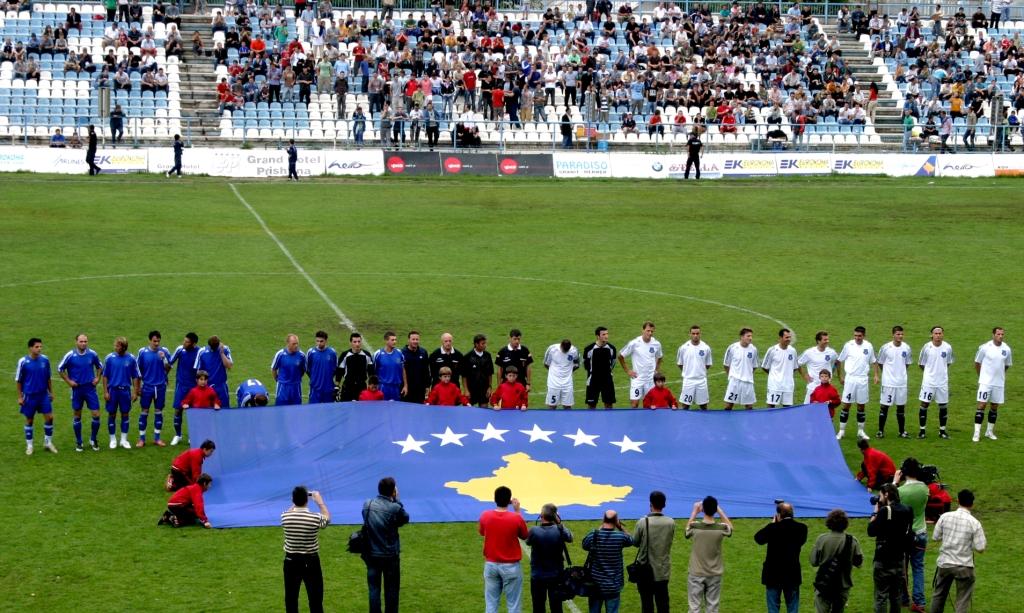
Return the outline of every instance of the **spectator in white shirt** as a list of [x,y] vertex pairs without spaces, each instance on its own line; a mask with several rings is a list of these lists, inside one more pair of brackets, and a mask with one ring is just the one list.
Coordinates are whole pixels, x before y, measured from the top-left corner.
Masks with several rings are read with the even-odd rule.
[[930,609],[931,613],[942,613],[953,582],[955,581],[957,590],[955,609],[958,613],[970,611],[975,580],[974,565],[974,552],[983,552],[987,545],[984,531],[980,523],[972,514],[974,495],[970,490],[964,489],[958,493],[959,509],[943,514],[936,523],[933,532],[933,540],[941,542]]

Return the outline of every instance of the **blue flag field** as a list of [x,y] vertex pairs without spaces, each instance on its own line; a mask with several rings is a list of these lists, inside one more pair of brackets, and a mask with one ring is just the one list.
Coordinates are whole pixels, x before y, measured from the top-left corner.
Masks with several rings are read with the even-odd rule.
[[191,444],[197,446],[206,438],[216,441],[217,451],[204,465],[215,481],[205,497],[207,514],[215,527],[278,526],[280,513],[290,506],[291,489],[299,484],[321,491],[336,523],[360,524],[362,502],[375,495],[378,479],[391,475],[397,480],[401,498],[414,522],[476,521],[481,511],[493,507],[493,491],[499,484],[510,487],[529,518],[538,514],[543,503],[556,503],[563,519],[596,520],[606,508],[615,508],[623,518],[639,518],[648,512],[648,494],[655,489],[664,491],[678,516],[706,495],[714,495],[730,517],[771,517],[777,497],[793,503],[801,517],[823,517],[833,508],[844,508],[852,517],[869,514],[868,493],[853,478],[839,448],[824,405],[753,411],[565,410],[496,411],[469,407],[440,407],[391,402],[363,402],[278,407],[187,411]]

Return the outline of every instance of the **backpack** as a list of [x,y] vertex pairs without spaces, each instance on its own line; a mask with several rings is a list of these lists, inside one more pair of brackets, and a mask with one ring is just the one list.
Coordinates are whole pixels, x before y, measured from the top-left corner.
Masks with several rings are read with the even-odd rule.
[[843,549],[837,554],[824,563],[818,568],[813,585],[819,594],[824,598],[830,600],[837,598],[843,590],[843,580],[845,572],[851,566],[852,546],[853,537],[847,533],[845,537],[845,543]]

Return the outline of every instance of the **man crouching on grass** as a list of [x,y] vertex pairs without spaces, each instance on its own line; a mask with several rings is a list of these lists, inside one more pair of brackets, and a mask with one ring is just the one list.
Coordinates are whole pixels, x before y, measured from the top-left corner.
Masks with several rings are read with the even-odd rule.
[[200,523],[206,528],[212,528],[204,509],[203,495],[209,488],[213,479],[207,474],[203,473],[194,484],[183,487],[173,494],[168,502],[167,508],[158,522],[158,525],[170,525],[176,528],[190,526]]

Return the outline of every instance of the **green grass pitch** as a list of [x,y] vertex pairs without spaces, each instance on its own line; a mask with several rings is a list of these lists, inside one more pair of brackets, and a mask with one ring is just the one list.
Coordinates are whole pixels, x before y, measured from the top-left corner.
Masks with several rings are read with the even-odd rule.
[[[378,179],[235,183],[239,192],[314,281],[376,348],[385,329],[420,330],[429,351],[447,329],[465,351],[472,333],[485,332],[496,350],[511,327],[520,327],[535,356],[566,335],[582,348],[600,323],[619,347],[652,318],[670,361],[692,323],[701,323],[717,360],[742,326],[751,326],[762,351],[772,344],[781,321],[796,331],[798,351],[811,344],[815,330],[829,329],[837,349],[860,323],[878,348],[893,324],[902,324],[916,352],[932,325],[943,325],[957,356],[951,375],[951,441],[938,441],[934,410],[928,440],[897,440],[891,435],[879,444],[898,461],[910,454],[940,467],[946,483],[975,490],[990,549],[978,559],[975,611],[1019,612],[1022,595],[1017,568],[1024,550],[1019,399],[1024,397],[1020,366],[1010,369],[997,442],[970,443],[975,391],[973,355],[995,324],[1006,327],[1008,344],[1021,350],[1024,230],[1020,181],[850,178],[691,183],[628,181]],[[348,331],[223,180],[11,175],[0,177],[0,352],[10,374],[29,336],[41,336],[54,366],[82,330],[102,357],[117,335],[126,335],[134,352],[150,329],[159,329],[172,348],[187,330],[220,335],[234,350],[233,385],[246,376],[270,380],[269,361],[291,331],[308,347],[315,329],[328,329],[335,347],[344,348]],[[166,500],[161,484],[176,448],[74,453],[67,388],[54,380],[57,457],[41,452],[26,458],[11,374],[0,381],[8,409],[0,423],[0,544],[0,608],[13,611],[279,610],[283,596],[280,529],[172,530],[154,526]],[[403,610],[426,612],[482,610],[481,543],[474,524],[412,525],[403,529]],[[760,572],[763,553],[752,540],[762,520],[741,520],[726,547],[723,612],[764,611]],[[328,611],[364,611],[366,590],[362,562],[343,551],[349,528],[333,526],[321,538]],[[859,519],[850,527],[868,552],[865,567],[855,572],[849,611],[870,611],[872,541]],[[675,610],[683,607],[689,545],[677,531],[671,590]],[[667,513],[684,521],[693,502],[669,493]],[[859,462],[852,431],[841,444],[852,468]],[[623,611],[639,611],[635,588],[626,586]],[[720,406],[725,377],[711,378],[712,403]],[[878,391],[873,385],[867,430],[875,431]],[[714,449],[691,453],[692,465],[715,461]],[[802,603],[810,609],[812,572],[806,567]],[[926,571],[930,583],[937,547],[929,548]],[[915,398],[921,375],[913,369],[909,392]],[[573,523],[579,537],[599,521]],[[825,529],[814,519],[811,539]]]

